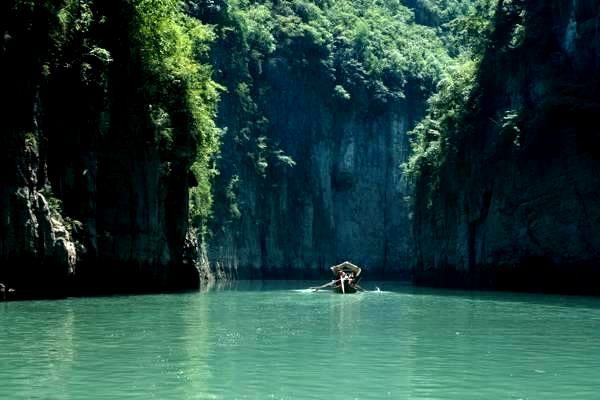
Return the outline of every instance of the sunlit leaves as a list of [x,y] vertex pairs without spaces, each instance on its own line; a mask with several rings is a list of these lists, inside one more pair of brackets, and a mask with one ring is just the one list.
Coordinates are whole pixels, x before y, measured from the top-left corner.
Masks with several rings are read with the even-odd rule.
[[463,117],[468,110],[467,105],[476,83],[477,61],[467,59],[458,63],[447,71],[438,85],[436,94],[430,98],[427,116],[410,132],[411,138],[412,153],[405,166],[405,171],[410,175],[418,175],[425,170],[435,169],[440,166],[448,152],[453,150],[448,147],[450,137],[461,132],[461,122]]
[[[160,134],[161,143],[170,150],[177,136],[195,134],[197,139],[196,158],[191,169],[198,184],[190,190],[190,218],[199,227],[203,226],[210,214],[212,203],[210,184],[216,172],[211,164],[213,156],[218,150],[219,135],[214,122],[219,87],[212,79],[212,68],[207,64],[202,64],[197,60],[206,59],[210,44],[215,36],[210,28],[184,14],[179,0],[136,0],[135,5],[135,35],[136,43],[139,47],[146,75],[148,96],[159,104],[151,116],[153,122]],[[189,118],[178,117],[176,124],[174,115],[188,114]]]

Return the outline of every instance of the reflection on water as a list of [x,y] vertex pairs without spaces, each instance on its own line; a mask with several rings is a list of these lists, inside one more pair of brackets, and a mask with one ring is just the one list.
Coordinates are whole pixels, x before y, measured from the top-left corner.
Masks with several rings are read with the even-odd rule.
[[316,282],[232,282],[197,293],[144,296],[133,296],[8,303],[0,303],[0,399],[350,399],[596,399],[600,386],[600,300],[594,298],[524,295],[501,293],[441,291],[381,282],[382,293],[370,292],[344,296],[325,292],[300,291]]

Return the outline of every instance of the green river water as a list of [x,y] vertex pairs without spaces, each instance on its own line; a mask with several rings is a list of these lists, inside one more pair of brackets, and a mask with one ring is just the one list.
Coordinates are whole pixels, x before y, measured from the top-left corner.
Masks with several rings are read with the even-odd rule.
[[62,300],[0,303],[0,400],[13,399],[371,399],[582,399],[600,399],[600,299],[590,298],[421,289],[390,282],[377,283],[384,292],[371,292],[344,296],[327,292],[311,293],[298,290],[316,282],[241,282],[216,290],[181,294],[79,298]]

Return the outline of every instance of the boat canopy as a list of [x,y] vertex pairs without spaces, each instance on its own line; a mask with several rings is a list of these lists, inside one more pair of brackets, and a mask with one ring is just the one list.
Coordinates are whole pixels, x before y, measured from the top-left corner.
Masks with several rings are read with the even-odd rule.
[[344,261],[343,263],[330,267],[330,268],[332,272],[335,276],[339,275],[340,272],[343,271],[347,273],[351,272],[354,273],[354,276],[357,277],[359,276],[362,270],[361,268],[347,261]]

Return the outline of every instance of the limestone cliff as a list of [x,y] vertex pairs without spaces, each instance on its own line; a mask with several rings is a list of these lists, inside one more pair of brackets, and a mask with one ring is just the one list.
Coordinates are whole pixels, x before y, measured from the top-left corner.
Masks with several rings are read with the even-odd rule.
[[63,295],[68,292],[89,292],[140,291],[198,286],[197,268],[183,259],[184,240],[188,227],[188,189],[191,182],[189,169],[196,157],[196,139],[193,131],[176,121],[185,119],[185,105],[173,104],[171,143],[166,147],[153,117],[158,106],[171,110],[157,96],[165,97],[156,86],[168,87],[175,99],[186,98],[176,83],[156,82],[146,66],[149,49],[140,50],[134,5],[129,2],[34,2],[11,1],[2,3],[0,14],[2,28],[0,74],[2,92],[7,102],[3,110],[0,167],[0,281],[20,297]]
[[[409,210],[406,198],[409,189],[401,167],[409,152],[407,132],[422,115],[435,81],[425,69],[434,70],[449,57],[434,30],[415,24],[413,11],[399,4],[393,9],[365,3],[359,7],[371,7],[369,13],[356,10],[354,14],[334,9],[336,3],[324,3],[307,11],[302,2],[286,1],[275,3],[257,1],[253,9],[234,9],[233,2],[217,1],[213,7],[198,13],[199,18],[222,27],[214,51],[215,79],[227,87],[219,106],[218,125],[224,129],[222,153],[218,161],[213,225],[206,242],[210,269],[204,272],[208,276],[228,276],[242,278],[312,278],[328,276],[328,267],[348,259],[366,268],[370,276],[396,278],[410,274],[411,256]],[[361,39],[349,40],[356,27],[333,27],[341,18],[378,14],[394,16],[384,20],[392,26],[370,38],[365,30]],[[379,50],[392,52],[407,62],[398,66],[391,61],[381,77],[369,69]],[[415,43],[424,37],[432,48],[427,62],[420,67],[417,60],[423,53],[413,54],[402,43]],[[401,43],[393,43],[393,29],[400,35],[417,35]],[[379,40],[390,41],[388,49],[383,49]],[[377,22],[374,17],[357,25]],[[365,60],[366,48],[374,53]],[[272,36],[274,46],[267,45]],[[319,24],[329,19],[328,26]],[[262,18],[258,28],[256,18]]]
[[592,278],[598,276],[598,262],[600,255],[600,147],[595,118],[600,111],[600,80],[600,9],[594,0],[499,2],[495,30],[477,76],[477,84],[470,103],[470,112],[463,119],[462,130],[447,137],[448,151],[439,169],[425,173],[417,181],[414,225],[418,281],[430,284],[575,291],[599,291]]
[[[410,228],[406,198],[408,187],[400,169],[408,151],[407,131],[413,124],[423,100],[411,98],[373,115],[333,107],[307,79],[291,75],[280,66],[268,65],[263,79],[270,81],[273,94],[264,99],[273,139],[279,148],[296,163],[292,166],[274,160],[268,175],[264,177],[257,174],[251,159],[225,153],[220,167],[225,183],[233,176],[239,177],[235,198],[240,211],[240,217],[214,228],[214,235],[209,244],[209,259],[223,274],[238,277],[293,278],[322,277],[328,266],[349,259],[368,269],[369,274],[398,277],[410,267]],[[221,115],[226,122],[229,115]]]

